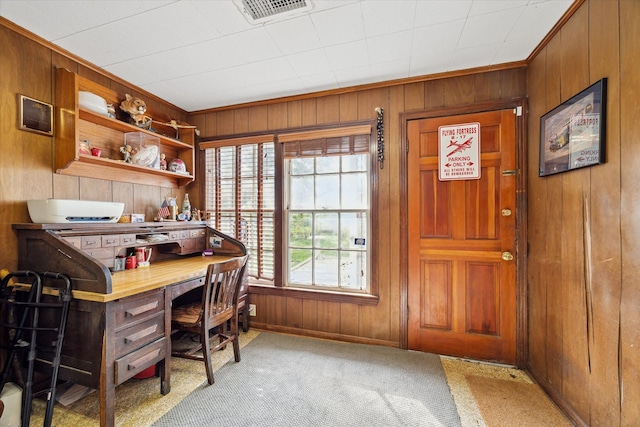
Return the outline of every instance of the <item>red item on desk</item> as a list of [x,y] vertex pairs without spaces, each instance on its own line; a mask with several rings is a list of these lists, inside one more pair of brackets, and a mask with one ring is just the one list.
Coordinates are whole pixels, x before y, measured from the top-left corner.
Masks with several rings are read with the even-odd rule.
[[125,269],[135,269],[136,267],[136,261],[137,261],[135,256],[127,256],[126,258],[125,265]]

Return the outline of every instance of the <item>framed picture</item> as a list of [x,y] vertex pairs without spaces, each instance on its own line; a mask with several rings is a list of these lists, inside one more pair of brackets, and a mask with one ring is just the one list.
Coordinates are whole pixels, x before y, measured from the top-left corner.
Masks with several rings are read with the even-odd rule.
[[540,118],[540,145],[539,176],[545,176],[580,168],[604,163],[606,151],[605,146],[606,124],[606,78],[603,78],[544,115]]
[[48,135],[53,135],[53,110],[52,105],[27,97],[23,95],[19,95],[19,110],[20,114],[19,119],[19,128],[22,130]]

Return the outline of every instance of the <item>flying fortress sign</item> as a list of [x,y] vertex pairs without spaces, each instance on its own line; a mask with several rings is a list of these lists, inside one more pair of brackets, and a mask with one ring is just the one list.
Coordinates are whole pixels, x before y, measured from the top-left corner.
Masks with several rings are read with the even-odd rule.
[[439,137],[439,177],[440,181],[453,180],[480,179],[480,123],[468,123],[464,124],[438,127]]

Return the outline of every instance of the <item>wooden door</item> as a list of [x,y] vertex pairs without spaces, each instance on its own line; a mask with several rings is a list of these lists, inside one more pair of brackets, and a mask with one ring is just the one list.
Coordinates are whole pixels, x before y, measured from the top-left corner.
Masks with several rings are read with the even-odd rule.
[[[516,310],[515,289],[516,267],[515,256],[516,148],[515,112],[506,110],[409,121],[407,132],[409,142],[408,163],[408,311],[408,348],[414,350],[512,364],[516,363]],[[439,180],[438,127],[480,122],[480,179],[443,181]]]

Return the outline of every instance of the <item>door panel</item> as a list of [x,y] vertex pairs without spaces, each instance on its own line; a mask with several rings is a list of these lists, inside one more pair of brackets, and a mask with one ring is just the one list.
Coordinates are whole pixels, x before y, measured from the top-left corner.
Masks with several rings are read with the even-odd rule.
[[[503,253],[513,253],[515,246],[515,202],[516,176],[508,172],[515,169],[515,114],[509,110],[410,121],[408,125],[409,151],[408,159],[409,269],[408,303],[409,307],[408,338],[409,349],[514,364],[516,339],[515,284],[515,253],[513,260],[503,260]],[[438,130],[440,126],[468,123],[480,122],[481,168],[481,179],[446,181],[440,181],[438,177]],[[502,214],[503,209],[509,209],[511,214]]]

